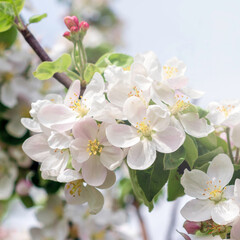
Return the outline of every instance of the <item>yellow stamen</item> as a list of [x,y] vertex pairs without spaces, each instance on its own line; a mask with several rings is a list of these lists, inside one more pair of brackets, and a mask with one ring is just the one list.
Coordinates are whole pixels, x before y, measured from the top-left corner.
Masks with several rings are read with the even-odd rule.
[[87,152],[89,152],[89,156],[94,155],[100,155],[102,151],[103,147],[97,139],[93,140],[94,141],[90,140],[88,141]]

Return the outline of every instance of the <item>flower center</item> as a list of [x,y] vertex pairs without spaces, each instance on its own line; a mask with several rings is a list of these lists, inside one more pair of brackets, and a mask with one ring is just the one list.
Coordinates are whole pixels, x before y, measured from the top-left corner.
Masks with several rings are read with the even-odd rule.
[[[221,185],[217,185],[213,185],[213,183],[213,182],[211,181],[207,182],[207,183],[209,187],[203,190],[206,192],[208,192],[209,196],[209,200],[216,202],[216,203],[222,200],[223,190],[227,189],[226,188],[222,188]],[[221,183],[221,180],[219,180],[219,184]],[[203,195],[206,195],[204,192]]]
[[100,231],[92,235],[92,240],[101,240],[105,239],[106,232],[107,231],[104,230]]
[[166,66],[163,67],[163,69],[167,80],[168,79],[169,79],[175,76],[176,74],[177,72],[178,74],[178,69],[174,67]]
[[137,127],[138,131],[136,131],[142,135],[142,137],[149,138],[147,139],[151,140],[152,130],[150,127],[150,121],[146,121],[146,119],[145,117],[143,121],[139,123],[137,121],[136,129]]
[[226,226],[216,224],[213,220],[209,220],[204,222],[203,223],[203,227],[202,231],[207,233],[210,234],[217,234],[226,232]]
[[71,109],[79,114],[80,117],[84,117],[86,114],[87,116],[87,114],[89,110],[83,103],[83,101],[87,100],[85,99],[81,100],[79,99],[73,102],[71,102],[72,104],[72,106],[70,106]]
[[140,98],[141,96],[142,90],[138,90],[136,86],[134,86],[132,92],[131,90],[128,94],[128,98],[129,97],[135,96]]
[[123,67],[123,70],[126,71],[130,71],[131,67],[132,66],[126,66],[128,67]]
[[176,100],[177,100],[175,104],[170,108],[171,113],[174,115],[185,110],[186,109],[190,106],[190,100],[189,102],[188,97],[180,96],[181,95],[176,95]]
[[68,191],[70,189],[69,193],[74,197],[76,197],[76,193],[79,197],[80,196],[82,189],[83,184],[83,180],[82,179],[78,180],[71,182],[67,183],[66,187]]
[[88,140],[87,152],[89,152],[89,156],[94,155],[100,155],[102,151],[103,147],[97,139],[93,140],[92,142],[92,140]]
[[8,72],[7,72],[3,74],[1,78],[2,79],[1,82],[3,82],[7,83],[11,82],[12,79],[14,75],[12,73]]
[[220,106],[216,109],[221,112],[226,116],[224,117],[228,117],[231,112],[231,111],[236,107],[232,105],[229,105],[225,106]]

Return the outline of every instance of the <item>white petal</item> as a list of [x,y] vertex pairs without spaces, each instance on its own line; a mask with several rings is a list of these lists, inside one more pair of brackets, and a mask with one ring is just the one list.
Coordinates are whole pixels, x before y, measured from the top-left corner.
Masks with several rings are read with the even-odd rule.
[[204,94],[204,92],[197,90],[185,87],[186,88],[182,88],[181,91],[182,93],[192,99],[197,99],[201,98]]
[[34,119],[28,118],[21,118],[21,122],[23,126],[33,132],[42,132],[42,130],[38,122],[33,120]]
[[98,130],[98,127],[96,121],[91,118],[84,118],[74,124],[73,129],[73,136],[76,138],[80,138],[84,140],[93,140],[96,138]]
[[45,160],[49,155],[50,148],[49,147],[47,141],[47,137],[43,134],[37,134],[33,136],[25,140],[25,141],[22,146],[23,151],[32,159],[38,162],[41,162]]
[[160,132],[156,132],[152,137],[153,137],[153,141],[155,145],[158,152],[166,153],[170,153],[175,151],[184,143],[185,137],[185,133],[179,129],[171,126],[169,127],[167,127],[164,131]]
[[239,208],[237,204],[232,200],[228,200],[226,201],[220,202],[214,206],[214,207],[211,212],[212,217],[213,221],[220,225],[225,225],[232,222],[236,219],[239,214]]
[[208,176],[213,180],[221,181],[220,184],[222,188],[228,184],[232,178],[234,171],[233,165],[229,157],[225,154],[219,154],[213,159],[207,171]]
[[238,217],[234,222],[232,226],[231,235],[231,239],[238,240],[240,240],[240,217]]
[[82,163],[89,159],[89,152],[87,151],[88,145],[87,147],[88,141],[84,141],[84,140],[79,138],[72,141],[70,147],[70,151],[74,160],[76,160],[78,163]]
[[152,165],[156,158],[156,150],[154,146],[151,142],[147,140],[143,140],[138,143],[130,148],[128,154],[127,158],[127,162],[130,168],[135,169],[141,170],[146,169]]
[[231,141],[233,142],[234,146],[236,146],[238,149],[240,146],[240,124],[237,125],[232,128],[231,135]]
[[234,198],[234,185],[228,185],[230,186],[226,186],[224,189],[223,193],[223,197],[227,199],[231,199]]
[[185,130],[188,134],[197,138],[205,137],[209,134],[214,131],[214,128],[210,125],[208,124],[206,119],[202,118],[200,119],[197,113],[189,113],[180,115],[179,114],[179,118]]
[[3,84],[1,87],[1,93],[0,91],[1,102],[6,106],[10,108],[14,107],[17,103],[17,94],[14,90],[12,85],[11,87],[11,84]]
[[0,185],[0,200],[7,200],[11,195],[13,191],[14,187],[14,181],[16,181],[6,176],[2,177],[1,176]]
[[103,189],[107,189],[111,187],[116,181],[116,176],[114,172],[113,171],[109,171],[108,169],[106,178],[103,184],[99,186],[98,187],[98,188]]
[[132,146],[136,144],[140,141],[140,137],[139,137],[136,129],[130,126],[122,124],[115,124],[107,127],[106,131],[106,135],[110,143],[115,146],[118,147],[126,148]]
[[103,184],[106,178],[107,174],[107,170],[102,164],[100,161],[99,156],[91,156],[89,159],[82,164],[82,175],[84,180],[90,185],[95,186],[99,186]]
[[64,100],[64,104],[69,107],[73,105],[75,101],[77,101],[80,95],[81,87],[80,81],[79,80],[75,80],[71,85],[68,91]]
[[62,182],[72,182],[76,180],[82,179],[82,174],[81,174],[77,171],[70,169],[66,169],[65,171],[61,172],[57,178],[57,181]]
[[123,160],[123,151],[119,148],[112,146],[105,146],[102,151],[100,155],[100,160],[103,165],[108,169],[110,170],[114,170],[121,165],[121,164]]
[[166,80],[168,86],[173,89],[176,90],[176,89],[180,89],[184,88],[187,84],[188,82],[188,78],[184,77],[186,76],[181,76],[179,77],[175,77],[168,79],[167,78],[167,82]]
[[234,187],[234,196],[237,202],[238,201],[240,204],[240,179],[236,179]]
[[88,193],[88,202],[89,210],[90,214],[97,214],[102,208],[104,203],[104,199],[102,194],[95,188],[91,186],[87,185],[86,190]]
[[74,138],[67,133],[64,133],[52,132],[49,138],[48,139],[49,148],[50,146],[53,149],[64,149],[69,148],[70,144],[73,139]]
[[211,181],[207,174],[199,170],[195,169],[191,171],[189,171],[186,169],[181,179],[181,183],[184,188],[184,192],[188,195],[195,198],[202,199],[206,199],[210,196],[209,195],[206,191],[203,190],[208,188],[208,186],[207,182]]
[[6,126],[6,129],[9,134],[17,138],[19,138],[23,137],[26,133],[27,131],[24,126],[23,127],[20,121],[20,119],[16,118],[14,118],[10,120]]
[[190,221],[194,221],[196,222],[201,221],[205,221],[211,219],[211,211],[215,205],[213,201],[207,200],[203,200],[193,199],[185,204],[185,206],[181,209],[181,213],[184,218]]

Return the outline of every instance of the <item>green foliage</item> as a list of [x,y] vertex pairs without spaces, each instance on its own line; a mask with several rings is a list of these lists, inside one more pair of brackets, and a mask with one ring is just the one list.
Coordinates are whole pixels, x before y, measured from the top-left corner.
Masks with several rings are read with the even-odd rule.
[[139,201],[144,203],[149,209],[150,212],[153,208],[153,203],[154,199],[158,194],[167,181],[169,175],[169,171],[164,170],[163,162],[164,154],[158,153],[155,161],[152,166],[145,170],[133,170],[129,168],[129,171],[132,184],[134,193]]
[[84,72],[84,81],[85,79],[86,83],[89,83],[91,80],[93,76],[96,72],[101,73],[100,69],[95,65],[90,63],[89,63],[86,68]]
[[4,32],[0,32],[0,44],[4,46],[4,48],[8,48],[12,46],[14,43],[17,37],[17,30],[15,26],[12,26],[11,28]]
[[186,153],[184,147],[180,147],[177,151],[174,152],[169,154],[165,154],[163,162],[164,162],[164,169],[169,170],[175,169],[176,168],[181,165],[181,163],[185,160],[186,156]]
[[134,195],[133,194],[132,186],[131,182],[129,178],[122,178],[119,183],[119,187],[118,188],[120,192],[119,199],[118,199],[120,204],[122,205],[120,206],[125,206],[125,202],[129,196],[130,197]]
[[205,110],[198,106],[196,106],[198,112],[199,118],[202,118],[206,117],[209,112]]
[[20,197],[20,198],[22,202],[26,208],[29,208],[34,206],[34,203],[31,197],[29,196],[24,196]]
[[198,149],[196,141],[191,137],[188,135],[186,135],[186,138],[184,143],[183,146],[185,150],[186,154],[186,159],[185,159],[190,167],[192,169],[196,160],[198,157]]
[[181,184],[180,181],[182,175],[176,170],[178,169],[173,169],[175,170],[171,170],[170,173],[168,183],[168,201],[173,201],[177,199],[179,197],[184,195],[184,189]]
[[11,3],[7,2],[0,1],[0,32],[4,32],[11,28],[12,25],[14,20],[14,11]]
[[33,75],[40,80],[46,80],[51,78],[55,73],[60,72],[60,73],[63,72],[67,71],[67,70],[71,64],[71,56],[68,54],[63,54],[62,56],[55,61],[51,62],[44,62],[39,65]]
[[0,2],[6,2],[11,4],[13,8],[16,8],[17,13],[21,13],[20,12],[23,8],[25,1],[26,0],[0,0]]
[[47,14],[45,13],[40,15],[35,15],[29,18],[29,24],[36,23],[40,22],[41,20],[47,17]]

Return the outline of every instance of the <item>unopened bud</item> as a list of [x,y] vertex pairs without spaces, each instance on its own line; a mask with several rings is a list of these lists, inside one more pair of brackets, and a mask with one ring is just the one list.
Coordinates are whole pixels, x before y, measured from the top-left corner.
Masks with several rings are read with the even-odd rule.
[[79,28],[75,26],[74,26],[70,28],[70,31],[75,33],[79,31]]
[[64,18],[64,22],[67,27],[69,30],[73,27],[77,27],[78,29],[79,25],[79,21],[77,17],[75,16],[68,16]]
[[189,221],[188,220],[186,221],[185,222],[183,226],[184,227],[188,234],[192,234],[194,235],[197,231],[201,229],[201,222],[197,222]]
[[87,31],[89,28],[89,24],[87,22],[83,21],[81,23],[80,21],[79,28],[79,29],[83,31]]
[[69,41],[71,37],[71,33],[68,31],[66,31],[63,35],[63,37],[67,38]]
[[16,192],[21,196],[25,196],[29,194],[29,191],[32,186],[31,182],[25,179],[22,179],[17,183],[16,188]]

